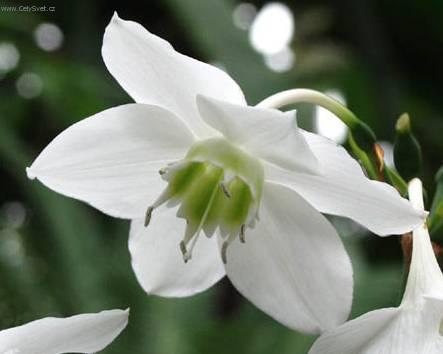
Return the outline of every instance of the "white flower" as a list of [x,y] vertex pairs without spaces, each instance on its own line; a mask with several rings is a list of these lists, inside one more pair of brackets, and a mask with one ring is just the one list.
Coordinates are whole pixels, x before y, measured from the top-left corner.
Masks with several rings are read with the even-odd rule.
[[335,230],[318,211],[350,217],[378,234],[404,233],[420,223],[423,218],[391,186],[368,180],[359,166],[344,149],[322,137],[298,130],[293,113],[247,106],[243,95],[237,84],[223,71],[176,52],[169,43],[153,35],[136,22],[124,21],[115,15],[106,30],[102,52],[107,67],[121,85],[137,102],[104,111],[71,126],[48,145],[28,170],[28,177],[36,178],[55,191],[87,202],[111,216],[132,219],[129,244],[134,270],[140,283],[148,293],[173,297],[188,296],[207,289],[226,274],[241,293],[273,318],[292,328],[314,333],[337,326],[347,318],[352,300],[352,271],[350,261]]
[[[425,224],[413,230],[413,248],[409,274],[406,289],[400,306],[396,308],[389,308],[372,311],[322,335],[314,344],[309,354],[417,354],[443,354],[443,275],[436,260],[426,225]],[[414,178],[409,185],[409,192],[410,200],[418,210],[423,210],[422,188],[420,180]]]
[[129,311],[117,310],[111,310],[93,314],[83,314],[65,318],[54,318],[48,317],[28,323],[24,325],[0,331],[0,354],[43,354],[76,353],[94,353],[102,350],[116,338],[127,325]]

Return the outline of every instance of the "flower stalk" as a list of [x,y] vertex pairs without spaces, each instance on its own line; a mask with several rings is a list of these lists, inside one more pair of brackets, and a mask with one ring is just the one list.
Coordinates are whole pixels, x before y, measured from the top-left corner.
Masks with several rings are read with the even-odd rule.
[[267,108],[280,108],[287,105],[301,103],[311,103],[322,107],[328,110],[338,117],[349,129],[349,134],[348,139],[352,150],[356,156],[361,162],[370,177],[374,180],[378,178],[373,162],[366,152],[370,152],[374,156],[375,150],[376,137],[370,127],[363,122],[348,108],[332,98],[318,91],[307,89],[291,89],[273,95],[260,102],[256,107]]

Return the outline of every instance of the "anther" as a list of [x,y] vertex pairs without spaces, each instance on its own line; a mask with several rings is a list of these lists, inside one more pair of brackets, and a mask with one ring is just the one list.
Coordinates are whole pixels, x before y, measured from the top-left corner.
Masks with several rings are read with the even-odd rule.
[[240,228],[239,237],[241,243],[245,243],[246,242],[245,235],[246,225],[244,224],[242,224]]
[[226,241],[224,242],[223,242],[221,250],[221,255],[223,263],[226,264],[227,262],[227,249],[229,245],[229,243],[230,242]]
[[167,172],[166,168],[163,168],[158,171],[158,172],[160,175],[161,176],[165,175]]
[[181,241],[179,245],[180,249],[180,250],[182,253],[184,262],[187,263],[187,261],[191,258],[188,255],[188,254],[185,242],[183,241]]
[[154,209],[154,207],[153,206],[149,206],[146,211],[144,225],[146,227],[148,226],[151,220],[152,213]]
[[227,262],[227,250],[229,245],[236,239],[237,235],[234,233],[230,235],[229,235],[227,239],[223,243],[221,249],[221,257],[224,264],[228,263]]
[[222,182],[221,181],[220,186],[223,192],[227,198],[231,198],[232,195],[231,194],[226,185]]

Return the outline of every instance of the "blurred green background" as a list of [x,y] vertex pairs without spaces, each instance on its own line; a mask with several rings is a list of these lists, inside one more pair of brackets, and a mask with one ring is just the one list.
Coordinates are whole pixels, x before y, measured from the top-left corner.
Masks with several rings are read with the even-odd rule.
[[[443,150],[442,90],[443,82],[443,3],[439,0],[300,0],[272,3],[265,1],[238,2],[231,0],[163,0],[138,2],[49,0],[37,2],[1,2],[0,6],[47,6],[47,12],[0,11],[0,330],[50,315],[62,316],[111,308],[131,308],[130,325],[104,353],[211,354],[306,353],[314,338],[293,332],[275,322],[240,297],[226,280],[201,295],[185,299],[164,299],[146,296],[137,283],[131,269],[127,246],[128,222],[109,218],[81,203],[61,196],[26,178],[25,168],[56,135],[71,124],[106,108],[132,101],[106,71],[100,52],[103,32],[115,9],[122,18],[137,21],[154,33],[168,40],[181,52],[222,67],[232,75],[244,90],[251,105],[273,93],[287,88],[306,87],[322,90],[344,101],[357,115],[371,126],[382,141],[393,142],[394,124],[399,114],[408,110],[424,153],[424,181],[431,195],[434,189],[433,176],[442,162]],[[402,256],[397,237],[377,238],[345,219],[333,218],[352,257],[356,286],[352,318],[374,308],[396,305],[401,298],[403,278]],[[302,125],[340,140],[340,128],[324,111],[300,105],[299,118]],[[391,145],[385,143],[388,156]]]

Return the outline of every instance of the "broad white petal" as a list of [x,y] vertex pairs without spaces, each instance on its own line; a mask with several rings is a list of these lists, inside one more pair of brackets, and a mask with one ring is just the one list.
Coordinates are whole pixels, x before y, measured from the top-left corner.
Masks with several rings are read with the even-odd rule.
[[200,119],[196,105],[196,95],[200,93],[240,104],[245,104],[245,100],[242,92],[236,83],[224,71],[176,52],[168,42],[152,34],[136,22],[122,20],[115,13],[106,30],[103,41],[102,56],[109,71],[135,101],[141,103],[150,103],[162,106],[175,113],[188,124],[194,133],[201,137],[212,134],[212,130]]
[[440,325],[443,317],[443,302],[435,299],[428,299],[422,298],[419,302],[396,308],[390,308],[370,312],[337,328],[321,336],[314,344],[309,354],[388,354],[443,354],[443,338],[439,332]]
[[0,353],[5,354],[48,354],[71,353],[94,353],[102,350],[114,340],[121,332],[127,326],[129,311],[117,310],[111,310],[93,314],[83,314],[65,318],[54,318],[48,317],[28,323],[24,325],[4,330],[0,332]]
[[114,217],[131,218],[142,217],[148,205],[158,197],[165,183],[158,174],[158,170],[169,163],[184,157],[187,150],[193,142],[193,136],[182,122],[171,113],[159,107],[140,104],[129,104],[106,110],[73,125],[57,136],[42,152],[27,170],[29,179],[37,178],[48,187],[59,193],[87,202],[98,209]]
[[212,286],[226,274],[221,259],[217,243],[214,238],[209,239],[202,233],[196,244],[192,254],[192,259],[185,263],[178,244],[184,237],[186,222],[176,217],[175,210],[171,208],[162,207],[154,210],[151,221],[148,227],[144,227],[143,220],[132,220],[131,225],[129,247],[132,259],[132,266],[140,284],[148,294],[153,294],[168,297],[185,297],[201,292]]
[[229,140],[237,145],[241,146],[252,154],[286,170],[316,173],[319,167],[316,159],[299,130],[296,123],[294,111],[284,113],[278,110],[238,105],[199,95],[196,100],[202,117],[209,125],[220,132]]
[[351,308],[353,279],[351,263],[343,245],[335,230],[327,220],[294,191],[282,186],[266,183],[260,211],[260,220],[252,230],[247,229],[245,245],[236,240],[228,247],[226,268],[228,276],[236,288],[247,298],[258,307],[275,319],[289,327],[307,333],[318,333],[337,326],[345,321]]
[[393,234],[402,234],[410,231],[424,222],[425,212],[416,211],[406,199],[402,198],[394,188],[388,184],[369,180],[364,174],[357,162],[347,153],[345,149],[328,139],[308,132],[302,132],[310,148],[314,153],[322,168],[321,173],[317,175],[307,175],[299,173],[290,173],[271,165],[265,167],[265,178],[270,181],[290,186],[321,212],[348,217],[368,228],[373,232],[382,236]]

